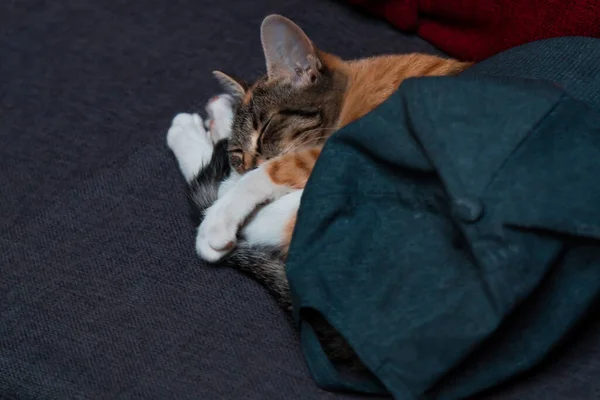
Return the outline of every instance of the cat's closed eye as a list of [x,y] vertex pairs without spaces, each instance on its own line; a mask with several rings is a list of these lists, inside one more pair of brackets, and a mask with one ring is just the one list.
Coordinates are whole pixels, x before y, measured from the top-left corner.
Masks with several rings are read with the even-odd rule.
[[279,111],[279,115],[280,114],[284,116],[295,116],[303,118],[315,118],[319,117],[320,111],[318,110],[311,110],[291,109],[284,109]]
[[230,163],[232,168],[233,168],[239,171],[242,168],[243,164],[243,151],[240,149],[228,149]]
[[272,121],[276,114],[274,114],[266,118],[264,118],[262,123],[261,121],[261,126],[260,133],[261,135],[264,134],[267,129]]

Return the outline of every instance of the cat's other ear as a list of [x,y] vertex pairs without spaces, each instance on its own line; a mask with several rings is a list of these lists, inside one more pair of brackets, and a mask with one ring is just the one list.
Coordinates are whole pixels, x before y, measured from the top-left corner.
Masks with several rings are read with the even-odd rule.
[[316,82],[320,73],[321,65],[316,48],[300,27],[285,17],[278,15],[269,15],[263,21],[261,27],[261,39],[266,62],[268,78],[289,78],[294,84],[303,85]]
[[236,99],[243,99],[248,89],[246,83],[238,79],[232,77],[220,71],[213,71],[213,75],[224,89]]

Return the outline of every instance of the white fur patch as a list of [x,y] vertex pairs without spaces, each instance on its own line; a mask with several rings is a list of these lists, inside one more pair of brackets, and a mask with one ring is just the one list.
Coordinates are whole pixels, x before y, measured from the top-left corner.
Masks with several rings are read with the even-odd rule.
[[207,104],[205,109],[206,109],[208,116],[207,120],[211,138],[214,144],[221,140],[229,138],[231,135],[233,119],[233,105],[234,101],[233,97],[227,94],[222,94],[212,98]]
[[174,118],[171,126],[167,134],[167,143],[169,147],[173,152],[178,162],[180,170],[187,181],[191,181],[201,169],[210,162],[213,152],[213,144],[203,126],[202,120],[198,114],[191,114],[181,113]]
[[218,198],[222,197],[235,186],[240,179],[242,175],[241,175],[234,170],[232,168],[232,170],[229,177],[222,182],[219,187],[218,194]]
[[248,242],[253,245],[281,246],[290,220],[296,215],[300,202],[303,190],[299,190],[284,196],[262,208],[243,229],[242,233]]

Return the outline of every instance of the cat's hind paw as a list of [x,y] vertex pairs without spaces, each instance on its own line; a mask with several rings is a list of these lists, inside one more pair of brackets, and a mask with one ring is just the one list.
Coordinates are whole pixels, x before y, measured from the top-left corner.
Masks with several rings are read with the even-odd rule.
[[197,114],[180,113],[173,118],[171,126],[167,134],[167,143],[170,149],[174,151],[182,147],[186,147],[195,143],[202,142],[205,144],[211,144],[206,142],[207,132],[205,131],[201,117]]
[[178,161],[181,172],[188,181],[192,179],[200,170],[204,166],[209,163],[213,152],[213,144],[203,126],[203,122],[198,114],[179,113],[173,120],[167,134],[167,145],[173,152]]
[[215,144],[221,140],[228,139],[231,135],[233,119],[233,105],[235,100],[231,95],[225,94],[221,94],[210,99],[206,106],[206,110],[208,117],[205,123],[206,127],[209,131],[211,139]]

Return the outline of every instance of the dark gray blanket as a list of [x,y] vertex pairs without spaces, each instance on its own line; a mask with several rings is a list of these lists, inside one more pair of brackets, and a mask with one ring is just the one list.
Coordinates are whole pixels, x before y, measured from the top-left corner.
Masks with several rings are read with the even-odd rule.
[[[294,19],[326,50],[353,57],[387,52],[434,51],[420,40],[406,37],[379,22],[372,21],[335,2],[320,0],[288,1],[106,1],[66,0],[51,2],[24,0],[0,2],[0,398],[33,399],[107,398],[180,399],[315,399],[355,397],[334,395],[318,389],[307,372],[295,333],[263,289],[236,271],[206,267],[193,253],[194,227],[188,218],[183,181],[165,144],[166,130],[174,113],[198,109],[219,90],[209,73],[217,67],[252,80],[264,70],[259,39],[259,23],[267,13],[278,12]],[[597,397],[599,327],[585,334],[540,374],[489,398],[516,399],[589,399]]]

